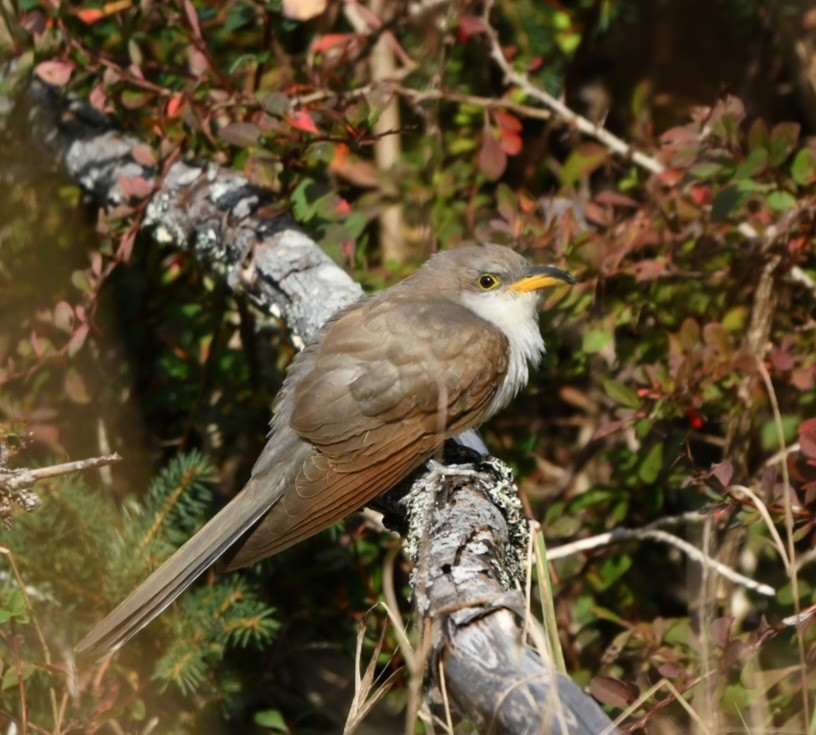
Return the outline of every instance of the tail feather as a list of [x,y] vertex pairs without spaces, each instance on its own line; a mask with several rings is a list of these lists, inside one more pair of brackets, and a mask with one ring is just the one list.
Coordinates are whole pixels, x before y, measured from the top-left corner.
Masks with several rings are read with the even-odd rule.
[[265,472],[261,477],[253,477],[237,496],[157,569],[107,616],[88,633],[76,647],[75,652],[80,658],[98,658],[116,650],[154,619],[165,609],[255,523],[260,519],[279,498],[286,486],[287,477],[272,478]]

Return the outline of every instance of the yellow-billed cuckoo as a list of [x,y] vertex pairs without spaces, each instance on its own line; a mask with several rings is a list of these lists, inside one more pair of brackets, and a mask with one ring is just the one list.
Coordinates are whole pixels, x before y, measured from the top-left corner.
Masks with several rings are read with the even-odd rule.
[[440,252],[401,283],[343,309],[328,321],[292,362],[275,404],[270,437],[244,489],[83,638],[76,650],[79,656],[98,656],[117,649],[161,612],[199,576],[231,548],[227,570],[243,566],[280,551],[325,528],[392,487],[430,458],[445,440],[481,423],[505,406],[528,380],[528,362],[537,366],[545,349],[537,319],[538,289],[560,282],[575,283],[569,274],[553,266],[533,266],[507,247],[490,244]]

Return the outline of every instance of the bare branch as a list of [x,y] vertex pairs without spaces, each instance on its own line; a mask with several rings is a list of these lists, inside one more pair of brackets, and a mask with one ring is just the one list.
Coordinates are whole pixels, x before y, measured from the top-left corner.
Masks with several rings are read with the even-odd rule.
[[12,520],[12,511],[14,506],[18,505],[28,512],[36,510],[40,505],[41,501],[38,495],[28,489],[36,482],[45,479],[83,470],[103,467],[121,461],[121,457],[115,453],[111,455],[75,461],[34,469],[23,468],[19,469],[10,469],[0,462],[0,520],[5,528],[10,528]]
[[527,75],[516,71],[504,55],[497,33],[488,21],[493,4],[491,0],[485,3],[484,17],[485,26],[491,45],[491,56],[502,70],[507,82],[520,88],[529,96],[553,111],[556,116],[580,132],[593,138],[615,153],[629,160],[653,174],[661,173],[665,168],[658,160],[639,151],[598,124],[593,122],[570,109],[567,105],[533,83]]
[[651,540],[670,545],[684,553],[691,559],[707,567],[733,582],[767,596],[775,596],[776,590],[768,585],[756,581],[737,572],[730,567],[712,558],[688,542],[668,532],[650,526],[640,529],[617,528],[612,531],[565,544],[548,550],[547,557],[551,561],[624,541],[632,541]]
[[28,469],[0,469],[0,488],[13,492],[29,487],[38,481],[45,479],[88,469],[94,469],[110,465],[118,462],[123,459],[117,452],[110,455],[83,459],[40,468]]

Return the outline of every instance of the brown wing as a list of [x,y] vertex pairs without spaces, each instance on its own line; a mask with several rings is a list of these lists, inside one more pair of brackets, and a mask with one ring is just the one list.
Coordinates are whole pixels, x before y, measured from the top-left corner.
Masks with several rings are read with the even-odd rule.
[[314,450],[281,498],[230,561],[229,568],[240,567],[278,551],[334,523],[394,485],[425,461],[447,439],[478,423],[507,369],[507,340],[500,331],[462,307],[444,300],[415,303],[376,297],[342,315],[327,327],[318,346],[307,347],[303,361],[293,365],[292,377],[279,404],[276,423],[289,412],[289,424]]

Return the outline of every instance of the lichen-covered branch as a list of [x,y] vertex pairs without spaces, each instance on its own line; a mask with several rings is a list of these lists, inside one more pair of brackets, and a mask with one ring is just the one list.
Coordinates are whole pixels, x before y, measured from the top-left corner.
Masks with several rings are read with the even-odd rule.
[[217,165],[191,160],[175,161],[161,179],[155,167],[139,163],[133,153],[141,141],[104,127],[97,112],[86,104],[64,99],[58,90],[35,79],[30,86],[28,112],[33,138],[44,143],[70,178],[106,208],[127,203],[123,182],[141,179],[155,187],[145,211],[143,226],[158,242],[169,243],[194,252],[201,261],[223,275],[232,289],[251,298],[263,311],[283,318],[292,332],[305,342],[332,313],[362,296],[362,288],[286,216],[266,216],[260,209],[271,200],[271,193],[257,187],[235,171]]
[[115,453],[107,456],[96,457],[32,469],[28,468],[13,469],[6,467],[4,463],[0,460],[0,522],[7,530],[11,524],[13,506],[17,505],[30,512],[40,506],[40,497],[30,489],[36,482],[45,479],[88,469],[100,468],[121,461],[122,457]]
[[528,529],[510,469],[498,460],[473,458],[468,464],[437,467],[416,481],[406,499],[410,526],[405,548],[413,563],[412,587],[423,630],[431,630],[429,669],[437,688],[437,702],[443,704],[443,690],[452,707],[477,723],[481,733],[505,734],[596,735],[619,732],[597,704],[568,678],[557,672],[545,653],[530,645],[524,638],[525,599],[521,591]]

